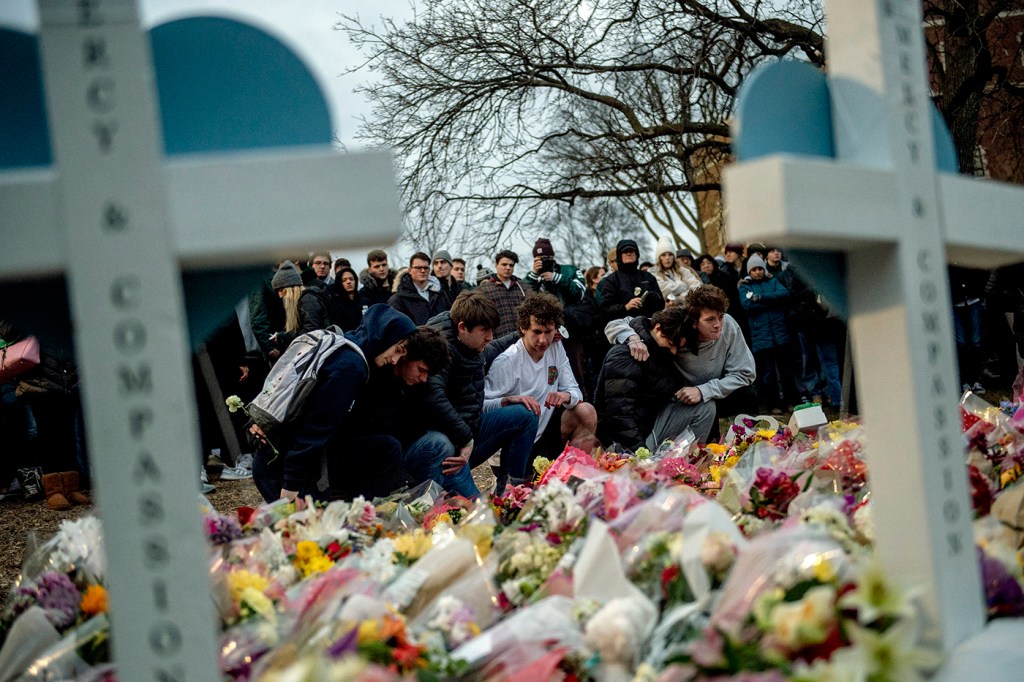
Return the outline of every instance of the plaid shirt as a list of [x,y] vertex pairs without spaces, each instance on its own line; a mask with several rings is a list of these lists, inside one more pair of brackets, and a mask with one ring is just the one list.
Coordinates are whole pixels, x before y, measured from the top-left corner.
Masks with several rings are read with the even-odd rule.
[[517,330],[516,319],[517,319],[516,310],[525,299],[526,293],[519,278],[512,276],[511,285],[507,287],[499,281],[496,275],[492,275],[478,286],[478,290],[483,292],[496,303],[500,318],[500,323],[498,328],[494,330],[495,339],[499,337]]

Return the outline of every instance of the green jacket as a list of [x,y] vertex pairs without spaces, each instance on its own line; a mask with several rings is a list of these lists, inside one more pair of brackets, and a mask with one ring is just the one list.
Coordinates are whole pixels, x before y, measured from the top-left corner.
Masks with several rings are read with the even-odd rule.
[[580,302],[586,289],[583,274],[579,269],[572,265],[557,264],[552,281],[545,281],[532,271],[528,272],[525,277],[526,282],[534,292],[545,292],[556,296],[565,305]]

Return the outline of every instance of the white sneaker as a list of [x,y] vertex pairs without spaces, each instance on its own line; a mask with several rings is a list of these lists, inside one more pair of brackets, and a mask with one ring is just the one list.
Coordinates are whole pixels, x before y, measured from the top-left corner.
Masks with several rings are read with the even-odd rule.
[[234,467],[225,467],[221,475],[221,480],[240,480],[252,478],[253,475],[251,470],[240,466]]
[[204,467],[200,466],[200,489],[202,494],[205,495],[213,492],[216,490],[215,486],[209,483],[206,471]]
[[253,466],[253,453],[241,453],[235,463],[235,468],[240,469],[245,469],[251,471]]

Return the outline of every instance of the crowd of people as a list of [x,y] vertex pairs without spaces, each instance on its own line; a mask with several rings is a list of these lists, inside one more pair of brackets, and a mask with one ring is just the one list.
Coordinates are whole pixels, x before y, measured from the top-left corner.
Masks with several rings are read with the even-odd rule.
[[[510,249],[497,252],[492,267],[477,266],[475,283],[467,280],[467,262],[445,250],[416,253],[397,271],[383,250],[369,251],[364,270],[324,252],[279,263],[193,358],[203,456],[227,451],[222,397],[237,394],[246,403],[259,393],[269,372],[296,337],[335,326],[352,342],[326,360],[299,414],[271,437],[255,424],[236,419],[232,436],[256,450],[251,463],[226,459],[240,478],[251,474],[266,500],[310,494],[320,499],[385,494],[403,485],[431,479],[458,495],[479,495],[470,470],[488,460],[500,489],[527,477],[534,457],[557,455],[567,442],[590,452],[598,447],[651,448],[690,429],[699,441],[718,439],[719,418],[744,413],[782,413],[810,400],[837,409],[842,401],[846,329],[784,258],[780,248],[758,244],[727,244],[721,256],[695,255],[665,239],[659,240],[651,261],[644,261],[637,241],[622,239],[603,264],[584,268],[559,261],[549,239],[538,238],[519,278],[520,255]],[[89,471],[74,362],[58,353],[45,353],[40,366],[0,386],[0,429],[9,445],[0,495],[20,487],[23,496],[45,498],[54,509],[87,502]],[[1019,286],[1020,265],[988,273],[950,267],[954,326],[963,387],[984,392],[984,383],[1004,385],[1016,374],[1024,327],[1024,293]],[[13,342],[25,333],[0,321],[0,339]]]

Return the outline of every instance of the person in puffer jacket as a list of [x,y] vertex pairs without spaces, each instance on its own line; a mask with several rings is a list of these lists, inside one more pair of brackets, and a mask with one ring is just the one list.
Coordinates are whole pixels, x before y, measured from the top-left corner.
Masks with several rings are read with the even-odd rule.
[[791,293],[779,279],[768,274],[765,262],[759,255],[753,255],[747,261],[748,274],[739,284],[739,294],[741,305],[748,312],[753,351],[757,373],[756,387],[762,407],[776,413],[781,413],[788,403],[796,398],[793,369],[793,352],[786,311],[791,302]]
[[[688,321],[686,311],[679,306],[656,312],[652,318],[633,317],[629,325],[647,349],[648,359],[641,361],[635,358],[629,345],[616,345],[607,353],[598,382],[595,401],[598,412],[598,438],[607,445],[618,443],[634,451],[642,446],[654,450],[666,439],[675,439],[684,428],[691,427],[698,441],[706,440],[715,416],[715,406],[713,401],[684,405],[674,400],[676,392],[685,385],[682,376],[675,368],[675,355],[683,348],[697,344],[696,330]],[[681,411],[687,412],[685,419]]]

